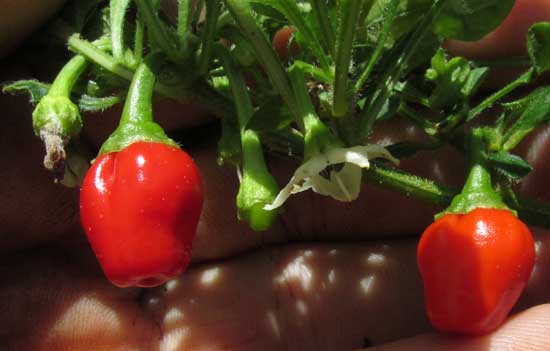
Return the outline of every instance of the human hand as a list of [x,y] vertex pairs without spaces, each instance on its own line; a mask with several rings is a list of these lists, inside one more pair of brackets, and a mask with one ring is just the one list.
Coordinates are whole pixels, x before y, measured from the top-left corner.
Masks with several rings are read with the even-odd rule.
[[[1,96],[6,126],[1,132],[3,172],[0,246],[4,253],[0,266],[5,282],[0,288],[1,341],[9,350],[214,350],[227,348],[238,350],[272,350],[352,349],[371,343],[376,345],[430,331],[422,305],[422,289],[416,266],[416,237],[432,219],[435,208],[380,189],[366,186],[360,199],[350,204],[338,204],[311,194],[303,194],[289,201],[281,220],[269,233],[253,233],[236,220],[234,201],[237,185],[233,169],[217,167],[212,138],[189,150],[202,170],[206,197],[204,211],[194,247],[192,267],[177,280],[155,289],[117,289],[107,282],[100,271],[79,227],[77,208],[78,192],[53,185],[41,167],[42,150],[38,140],[32,138],[29,107],[20,99]],[[448,338],[433,333],[381,347],[386,350],[457,349],[477,350],[520,349],[548,349],[544,339],[550,324],[547,319],[548,306],[540,304],[548,300],[548,232],[534,229],[538,250],[536,271],[516,310],[521,311],[494,334],[481,338]],[[447,150],[445,154],[426,152],[404,163],[403,167],[449,184],[459,184],[462,173],[458,155]],[[548,201],[550,196],[544,185],[548,173],[548,127],[523,145],[525,155],[537,169],[523,184],[524,191]],[[394,124],[381,127],[379,136],[398,140],[415,137],[414,127]],[[273,159],[272,166],[284,182],[291,171]],[[15,65],[10,65],[4,71],[15,75]]]

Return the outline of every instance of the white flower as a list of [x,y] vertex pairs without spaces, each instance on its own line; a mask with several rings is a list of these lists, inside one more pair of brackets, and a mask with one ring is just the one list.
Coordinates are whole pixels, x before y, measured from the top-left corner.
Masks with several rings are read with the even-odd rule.
[[[292,195],[310,189],[320,194],[331,197],[337,200],[347,202],[355,200],[359,194],[361,186],[362,168],[368,169],[370,166],[369,159],[380,158],[386,158],[397,164],[399,161],[395,158],[381,145],[374,145],[357,146],[346,148],[333,148],[326,152],[316,155],[297,168],[293,176],[285,187],[280,192],[272,203],[264,206],[264,210],[272,210],[281,206]],[[331,170],[328,179],[319,174],[330,165],[341,164],[345,164],[339,171]]]

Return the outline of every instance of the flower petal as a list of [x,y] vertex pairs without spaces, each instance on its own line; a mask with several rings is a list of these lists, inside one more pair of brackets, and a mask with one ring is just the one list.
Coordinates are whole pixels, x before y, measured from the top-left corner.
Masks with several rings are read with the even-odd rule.
[[[380,158],[385,158],[390,160],[395,163],[400,162],[395,158],[383,147],[379,145],[365,145],[346,148],[334,148],[329,150],[325,153],[316,155],[298,167],[289,182],[279,193],[272,203],[264,206],[264,210],[272,210],[281,206],[292,195],[310,189],[320,194],[331,197],[340,201],[351,201],[357,198],[359,194],[361,186],[362,168],[370,168],[369,159]],[[331,170],[329,180],[319,174],[319,173],[330,165],[340,164],[344,162],[344,167],[338,171]]]

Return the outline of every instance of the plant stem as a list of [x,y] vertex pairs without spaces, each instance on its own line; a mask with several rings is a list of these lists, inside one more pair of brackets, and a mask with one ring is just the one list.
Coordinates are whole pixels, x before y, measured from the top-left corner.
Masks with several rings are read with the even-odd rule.
[[378,115],[379,114],[395,85],[401,77],[403,71],[410,58],[414,54],[427,33],[430,31],[432,21],[441,11],[445,2],[444,0],[436,0],[429,11],[413,33],[410,34],[407,40],[402,47],[399,57],[381,76],[380,82],[377,88],[377,92],[365,107],[359,117],[359,132],[362,138],[366,138],[370,133]]
[[201,76],[206,74],[209,66],[212,47],[216,30],[216,25],[221,7],[221,2],[217,0],[206,0],[206,18],[205,25],[202,37],[202,42],[201,51],[198,64],[198,71]]
[[334,56],[334,52],[335,36],[333,27],[329,17],[327,5],[325,0],[310,0],[311,5],[312,7],[313,13],[320,28],[323,42],[325,46],[326,51],[332,56]]
[[178,0],[178,9],[177,28],[177,32],[179,40],[180,46],[185,49],[188,41],[191,28],[192,15],[193,11],[192,10],[193,2],[190,0]]
[[48,95],[55,96],[61,96],[70,97],[72,89],[74,85],[88,65],[88,62],[84,56],[80,55],[75,55],[72,59],[68,61],[58,74],[56,78],[52,84],[49,90]]
[[348,80],[349,68],[351,60],[353,42],[359,16],[363,0],[339,0],[338,4],[339,14],[339,24],[335,52],[335,74],[333,86],[334,91],[333,106],[332,112],[334,117],[343,117],[348,111],[350,101],[348,97]]
[[391,0],[385,9],[384,24],[382,29],[377,40],[377,44],[374,52],[370,58],[368,64],[356,83],[355,87],[355,91],[358,92],[364,85],[382,54],[388,35],[390,31],[395,18],[396,18],[398,6],[400,2],[399,0]]
[[260,63],[261,63],[275,88],[279,93],[284,101],[287,105],[292,115],[298,120],[299,115],[289,82],[288,77],[278,57],[267,40],[265,35],[256,22],[252,14],[252,10],[248,1],[240,0],[224,0],[230,12],[242,30],[252,46]]
[[295,0],[278,0],[278,9],[280,9],[287,18],[303,36],[310,46],[312,51],[315,55],[319,62],[321,69],[327,72],[330,70],[328,58],[313,30],[310,27],[301,13]]
[[135,0],[138,9],[149,31],[150,38],[154,43],[158,45],[171,61],[178,63],[183,59],[182,55],[178,52],[177,47],[171,38],[168,32],[161,22],[157,14],[152,7],[150,1],[144,0]]
[[405,194],[406,196],[410,196],[442,206],[447,206],[450,202],[452,198],[456,195],[457,191],[430,180],[413,175],[404,173],[400,171],[388,168],[373,163],[369,169],[364,171],[365,178],[368,183]]
[[517,88],[523,85],[527,84],[531,82],[535,76],[535,71],[532,67],[522,74],[516,79],[501,89],[485,99],[479,105],[469,111],[466,122],[470,121],[485,110],[489,108],[496,102],[510,93]]
[[[187,101],[192,100],[203,106],[207,107],[210,111],[217,115],[225,113],[234,113],[233,104],[223,96],[218,93],[211,87],[202,81],[194,82],[192,89],[182,84],[176,85],[169,85],[165,84],[161,81],[157,81],[155,87],[155,91],[166,97],[181,101]],[[130,81],[132,80],[134,71],[120,64],[112,57],[91,43],[82,39],[76,34],[69,38],[68,43],[70,50],[82,55],[91,61],[112,73]]]

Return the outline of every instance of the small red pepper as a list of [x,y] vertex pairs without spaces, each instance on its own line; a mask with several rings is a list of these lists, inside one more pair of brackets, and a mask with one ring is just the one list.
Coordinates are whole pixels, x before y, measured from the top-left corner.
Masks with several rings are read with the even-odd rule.
[[445,214],[428,227],[423,234],[418,247],[418,264],[424,282],[426,310],[432,325],[440,331],[477,335],[485,334],[496,329],[503,322],[521,294],[530,276],[534,263],[534,243],[529,228],[508,210],[478,208],[466,214]]
[[418,246],[417,256],[419,268],[424,284],[425,303],[428,316],[432,326],[440,331],[472,335],[483,335],[497,329],[503,322],[518,299],[527,284],[533,268],[535,257],[534,242],[530,230],[502,201],[499,194],[493,189],[490,174],[486,167],[483,149],[483,131],[475,128],[471,136],[472,168],[462,192],[454,198],[449,208],[444,211],[437,220],[424,231]]
[[97,159],[89,170],[83,182],[80,198],[80,211],[82,224],[98,260],[107,278],[115,285],[122,287],[134,286],[147,287],[159,285],[179,275],[187,266],[190,260],[192,243],[202,208],[203,194],[200,174],[193,160],[172,141],[152,119],[152,94],[155,77],[147,64],[142,64],[134,76],[119,127],[104,144]]

